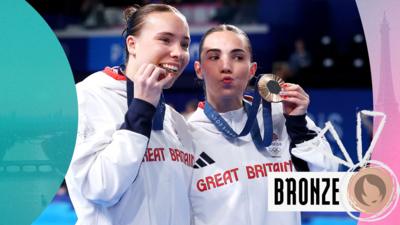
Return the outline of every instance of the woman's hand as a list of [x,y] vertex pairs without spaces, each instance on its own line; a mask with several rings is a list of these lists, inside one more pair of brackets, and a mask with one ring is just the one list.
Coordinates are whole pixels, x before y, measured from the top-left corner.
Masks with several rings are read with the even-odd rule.
[[284,113],[291,116],[302,115],[306,114],[310,102],[309,95],[304,91],[302,87],[296,84],[286,83],[285,83],[281,86],[283,90],[279,93],[282,98],[283,108]]
[[[142,64],[139,68],[136,74],[126,74],[127,77],[134,82],[134,97],[145,101],[150,103],[156,107],[157,107],[163,88],[166,83],[170,82],[170,80],[174,79],[173,76],[167,76],[165,69],[159,67],[153,64]],[[160,81],[158,77],[164,77]]]

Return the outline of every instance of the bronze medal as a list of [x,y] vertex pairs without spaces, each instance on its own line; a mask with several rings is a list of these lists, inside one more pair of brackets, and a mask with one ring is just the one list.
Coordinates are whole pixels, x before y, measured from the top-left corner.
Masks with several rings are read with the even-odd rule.
[[348,191],[349,201],[353,208],[361,212],[369,214],[375,214],[380,212],[387,207],[391,201],[393,197],[393,182],[390,175],[387,171],[382,168],[378,167],[363,167],[351,177],[349,182]]
[[263,99],[269,102],[281,102],[282,100],[281,96],[279,94],[281,90],[281,86],[284,82],[281,78],[273,74],[261,74],[262,77],[259,80],[257,84],[259,93]]

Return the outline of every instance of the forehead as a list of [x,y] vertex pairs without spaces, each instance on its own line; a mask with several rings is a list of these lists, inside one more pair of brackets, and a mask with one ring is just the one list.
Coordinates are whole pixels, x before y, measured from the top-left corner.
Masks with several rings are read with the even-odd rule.
[[206,37],[203,44],[203,48],[206,49],[216,49],[225,50],[229,51],[233,49],[242,49],[247,52],[248,52],[248,44],[246,40],[243,36],[243,35],[230,31],[218,31],[210,34]]
[[144,24],[140,33],[144,33],[148,34],[150,33],[154,34],[159,33],[170,33],[175,34],[179,36],[185,36],[189,37],[189,30],[188,25],[184,17],[173,12],[154,12],[147,15],[144,19]]

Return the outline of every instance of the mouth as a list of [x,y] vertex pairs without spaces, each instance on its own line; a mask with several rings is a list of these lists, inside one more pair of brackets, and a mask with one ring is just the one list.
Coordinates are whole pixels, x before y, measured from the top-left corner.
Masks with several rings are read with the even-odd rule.
[[231,84],[233,82],[233,78],[229,77],[224,77],[222,80],[223,83],[226,84]]
[[167,73],[172,73],[176,75],[177,74],[179,69],[178,66],[169,64],[159,64],[159,66],[167,71]]
[[158,79],[159,81],[163,79],[168,75],[173,76],[177,76],[178,70],[179,70],[177,66],[175,65],[164,63],[158,65],[159,67],[165,69],[167,73],[168,74],[160,74]]

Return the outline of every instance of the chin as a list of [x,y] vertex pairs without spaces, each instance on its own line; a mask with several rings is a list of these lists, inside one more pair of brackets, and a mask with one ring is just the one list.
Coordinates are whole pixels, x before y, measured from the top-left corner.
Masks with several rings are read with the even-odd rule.
[[178,78],[179,78],[180,74],[178,75],[173,75],[175,76],[174,79],[164,85],[163,89],[168,89],[172,87]]
[[229,98],[241,96],[244,94],[240,94],[242,93],[237,91],[238,90],[230,89],[223,89],[219,91],[219,94],[222,96]]
[[170,89],[173,85],[175,81],[174,81],[170,83],[168,83],[162,88],[165,89]]

